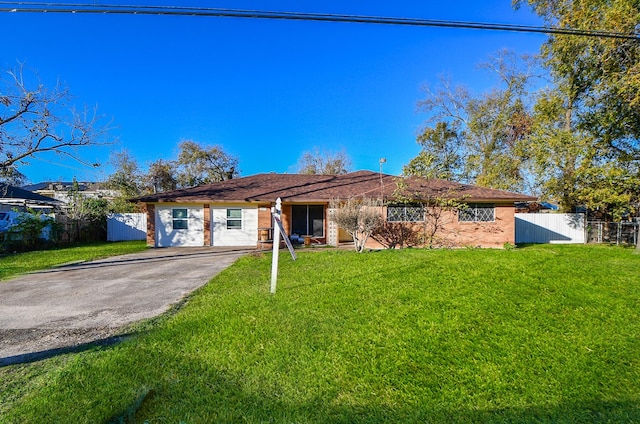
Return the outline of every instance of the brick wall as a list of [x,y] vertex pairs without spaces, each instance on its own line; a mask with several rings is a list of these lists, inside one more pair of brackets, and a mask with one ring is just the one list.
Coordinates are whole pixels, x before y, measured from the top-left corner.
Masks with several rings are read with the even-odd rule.
[[146,234],[147,246],[151,247],[155,247],[155,205],[151,204],[146,204],[147,222],[147,232]]
[[[455,211],[450,211],[444,212],[441,218],[441,223],[442,229],[437,232],[436,235],[438,242],[435,246],[454,247],[483,247],[502,248],[505,243],[515,244],[515,208],[513,204],[510,205],[496,205],[495,210],[495,221],[491,222],[459,222]],[[366,247],[375,249],[386,247],[374,239],[370,238],[367,242]],[[425,233],[425,223],[415,223],[412,228],[416,231]]]
[[203,224],[204,230],[204,246],[211,246],[211,210],[209,204],[204,204],[204,220]]

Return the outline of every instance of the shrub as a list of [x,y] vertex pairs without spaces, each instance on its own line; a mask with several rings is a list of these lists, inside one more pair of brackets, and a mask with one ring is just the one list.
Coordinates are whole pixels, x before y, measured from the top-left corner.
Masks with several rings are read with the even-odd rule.
[[32,211],[18,215],[15,225],[12,225],[4,235],[3,246],[3,250],[8,251],[25,251],[34,250],[45,245],[54,243],[58,240],[60,232],[59,226],[52,217]]

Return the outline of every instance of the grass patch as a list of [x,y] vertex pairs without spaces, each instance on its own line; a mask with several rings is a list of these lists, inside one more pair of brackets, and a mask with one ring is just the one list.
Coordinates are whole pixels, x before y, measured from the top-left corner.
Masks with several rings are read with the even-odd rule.
[[[537,246],[510,250],[379,251],[362,254],[344,251],[301,251],[296,262],[282,254],[277,295],[269,295],[270,254],[244,257],[192,296],[181,311],[122,344],[27,365],[0,368],[0,415],[6,423],[41,422],[103,422],[124,412],[135,415],[135,422],[300,422],[374,423],[383,422],[640,422],[640,258],[629,249],[595,246]],[[15,387],[29,387],[17,395]]]
[[44,250],[4,255],[0,255],[0,280],[5,280],[16,275],[39,270],[46,269],[68,263],[79,261],[88,261],[118,255],[138,252],[147,249],[145,241],[128,241],[126,242],[109,242],[93,243],[70,247],[61,247]]

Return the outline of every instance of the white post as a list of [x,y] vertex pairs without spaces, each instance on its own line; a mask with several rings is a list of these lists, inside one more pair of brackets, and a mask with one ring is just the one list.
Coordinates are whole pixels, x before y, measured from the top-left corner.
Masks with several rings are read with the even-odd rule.
[[280,242],[280,227],[274,218],[281,219],[281,199],[277,198],[275,207],[272,209],[273,217],[273,249],[272,262],[271,283],[271,287],[270,292],[275,295],[276,289],[277,278],[278,268],[278,261]]

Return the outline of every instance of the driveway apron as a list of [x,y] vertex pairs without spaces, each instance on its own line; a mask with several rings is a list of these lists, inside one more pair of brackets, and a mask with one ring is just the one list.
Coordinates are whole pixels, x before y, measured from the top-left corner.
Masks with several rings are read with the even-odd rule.
[[214,276],[253,249],[208,247],[204,248],[180,248],[150,249],[140,253],[118,256],[96,261],[70,265],[25,275],[6,281],[0,281],[0,365],[19,362],[19,356],[35,355],[39,352],[53,351],[109,338],[125,325],[162,314],[186,295],[205,284]]

